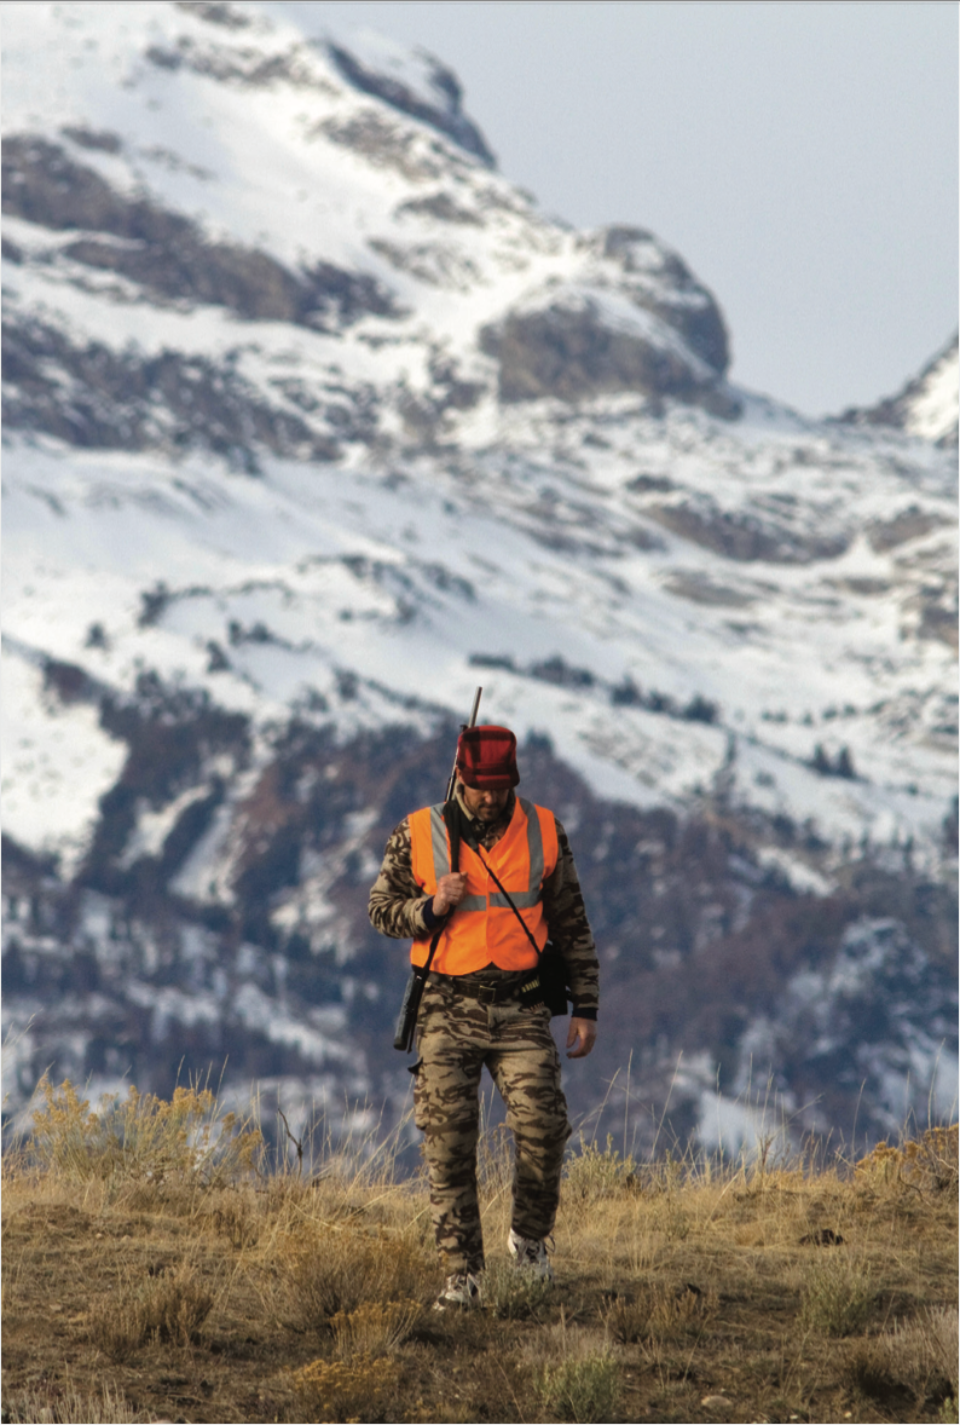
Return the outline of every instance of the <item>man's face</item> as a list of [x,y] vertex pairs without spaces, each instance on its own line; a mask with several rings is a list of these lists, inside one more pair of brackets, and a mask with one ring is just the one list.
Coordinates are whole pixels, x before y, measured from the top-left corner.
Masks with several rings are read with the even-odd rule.
[[469,787],[460,781],[464,803],[472,815],[485,824],[493,823],[502,816],[510,794],[510,788],[487,790]]

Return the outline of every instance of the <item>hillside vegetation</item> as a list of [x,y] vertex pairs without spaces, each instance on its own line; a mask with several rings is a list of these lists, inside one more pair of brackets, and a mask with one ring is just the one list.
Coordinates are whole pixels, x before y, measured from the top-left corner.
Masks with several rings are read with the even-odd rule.
[[480,1169],[488,1261],[484,1310],[455,1316],[430,1311],[439,1283],[423,1176],[400,1177],[396,1138],[352,1146],[288,1139],[289,1160],[268,1153],[257,1126],[224,1114],[206,1089],[179,1089],[170,1102],[130,1093],[93,1111],[70,1083],[38,1090],[32,1139],[7,1149],[3,1165],[4,1421],[957,1421],[957,1126],[930,1128],[851,1163],[812,1147],[801,1159],[774,1162],[772,1152],[727,1164],[675,1153],[640,1163],[608,1142],[578,1141],[569,1156],[554,1254],[557,1282],[552,1292],[516,1274],[505,1253],[512,1164],[506,1130],[488,1127],[481,1144]]

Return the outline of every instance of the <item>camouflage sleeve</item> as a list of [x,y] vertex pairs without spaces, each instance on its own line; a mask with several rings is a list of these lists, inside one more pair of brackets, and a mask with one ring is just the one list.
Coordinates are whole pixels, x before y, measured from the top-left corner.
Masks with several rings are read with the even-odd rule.
[[574,1005],[573,1014],[580,1012],[591,1018],[596,1018],[599,992],[599,963],[594,939],[590,927],[569,840],[562,825],[556,821],[559,850],[557,866],[543,885],[543,904],[550,937],[561,953],[566,963]]
[[404,818],[389,838],[378,877],[371,890],[368,907],[370,921],[378,932],[394,938],[418,939],[427,934],[428,926],[424,916],[424,908],[430,899],[425,895],[413,876],[411,838],[408,818]]

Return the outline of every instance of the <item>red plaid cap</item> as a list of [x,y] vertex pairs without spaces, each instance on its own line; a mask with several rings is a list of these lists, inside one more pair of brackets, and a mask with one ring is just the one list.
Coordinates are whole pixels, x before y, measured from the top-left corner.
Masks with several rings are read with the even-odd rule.
[[494,790],[513,787],[520,781],[516,759],[517,738],[508,728],[492,725],[482,725],[463,730],[459,738],[457,752],[457,768],[464,785],[482,790]]

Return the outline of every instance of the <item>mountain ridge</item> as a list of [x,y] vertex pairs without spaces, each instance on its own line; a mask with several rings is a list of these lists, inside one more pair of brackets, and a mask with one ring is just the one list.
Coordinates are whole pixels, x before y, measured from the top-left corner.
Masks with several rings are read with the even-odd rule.
[[[387,832],[409,808],[436,798],[435,776],[479,681],[486,715],[516,727],[533,788],[570,822],[614,996],[658,1006],[642,1043],[615,1005],[602,1072],[642,1058],[649,1094],[662,1103],[678,1051],[687,1055],[676,1122],[701,1133],[709,1088],[745,1095],[751,1043],[794,1065],[780,1084],[802,1126],[824,1125],[802,1084],[832,1084],[833,1061],[810,1065],[795,1048],[812,973],[837,1009],[840,1040],[871,1077],[863,1131],[884,1133],[920,1082],[945,1101],[931,996],[949,999],[949,890],[955,864],[955,462],[947,446],[889,424],[816,422],[728,381],[729,337],[719,302],[659,238],[626,224],[584,234],[548,219],[496,169],[440,62],[387,47],[358,47],[357,65],[252,7],[128,5],[8,6],[4,63],[4,468],[8,582],[4,661],[7,1021],[19,1041],[17,1104],[51,1053],[75,1079],[135,1074],[164,1086],[178,1045],[192,1073],[232,1051],[236,1071],[307,1101],[367,1094],[399,1105],[407,1086],[383,1050],[404,952],[372,938],[363,907]],[[879,1036],[842,1018],[842,969],[860,944],[882,999],[888,945],[909,944],[925,967]],[[666,1011],[700,955],[734,967],[755,955],[766,988],[737,976],[722,1014],[690,1004],[687,1028]],[[60,58],[47,118],[40,122],[37,56],[49,45]],[[779,972],[759,949],[764,924],[784,938]],[[849,1084],[830,1101],[840,1122],[856,1097]],[[790,1012],[781,1024],[770,995],[778,983]]]

